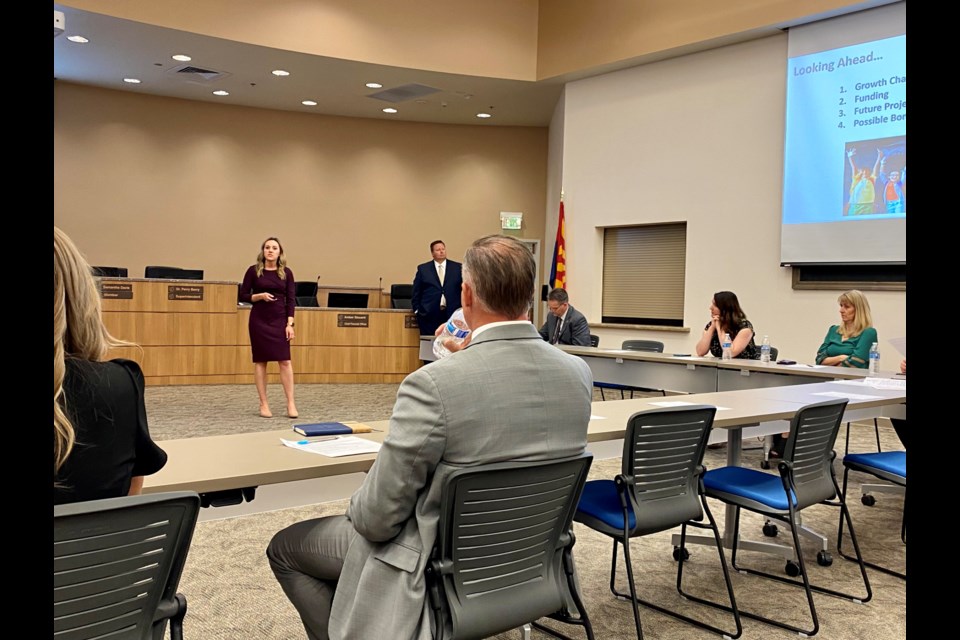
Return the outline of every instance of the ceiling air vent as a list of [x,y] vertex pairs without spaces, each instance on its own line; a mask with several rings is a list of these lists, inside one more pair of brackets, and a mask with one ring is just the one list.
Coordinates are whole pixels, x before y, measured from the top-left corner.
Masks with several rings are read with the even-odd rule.
[[230,73],[222,72],[194,66],[190,65],[182,65],[177,67],[172,68],[168,72],[197,81],[209,82],[221,79],[231,75]]
[[429,95],[442,90],[424,85],[414,83],[399,86],[374,93],[368,95],[368,97],[393,103],[398,103]]

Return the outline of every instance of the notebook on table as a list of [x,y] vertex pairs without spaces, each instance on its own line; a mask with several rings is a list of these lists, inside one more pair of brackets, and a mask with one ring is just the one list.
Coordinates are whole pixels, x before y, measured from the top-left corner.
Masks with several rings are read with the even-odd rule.
[[307,437],[317,436],[365,433],[372,433],[372,428],[364,424],[358,423],[326,422],[319,423],[299,424],[293,426],[293,430],[297,433]]

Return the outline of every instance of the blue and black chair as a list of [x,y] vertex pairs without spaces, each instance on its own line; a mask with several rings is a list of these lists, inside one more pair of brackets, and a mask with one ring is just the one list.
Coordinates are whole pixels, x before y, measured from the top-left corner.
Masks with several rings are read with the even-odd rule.
[[[849,513],[832,466],[837,454],[833,450],[848,400],[844,398],[804,406],[793,417],[783,457],[778,463],[778,475],[739,466],[728,466],[707,472],[704,477],[706,495],[735,507],[734,528],[732,539],[731,565],[740,573],[755,575],[804,589],[813,626],[809,630],[741,609],[740,615],[811,637],[819,631],[819,623],[812,595],[814,591],[864,604],[872,598],[872,591]],[[814,505],[827,505],[840,508],[841,518],[846,520],[865,589],[865,595],[852,595],[810,583],[799,540],[800,512]],[[800,576],[800,581],[737,565],[740,516],[742,508],[787,524],[791,531],[796,561],[787,560],[786,573],[793,578]]]
[[[717,525],[704,496],[703,476],[706,471],[702,463],[717,407],[703,405],[644,411],[634,414],[628,421],[623,451],[621,472],[612,480],[594,480],[586,483],[574,520],[613,539],[610,588],[615,597],[631,600],[638,640],[644,638],[638,609],[640,604],[688,623],[732,639],[741,636],[742,627]],[[725,630],[638,597],[630,552],[630,539],[661,532],[681,526],[680,545],[674,549],[674,557],[678,562],[676,587],[679,595],[687,599],[732,613],[735,630]],[[689,556],[686,547],[687,526],[710,529],[713,533],[728,593],[729,605],[712,602],[683,590],[683,563]],[[623,546],[629,593],[618,591],[616,587],[617,554],[618,546]]]
[[[902,543],[906,545],[906,451],[888,451],[872,453],[855,453],[846,455],[843,459],[844,471],[842,495],[846,496],[849,472],[852,471],[870,475],[887,482],[891,488],[902,488],[904,497],[900,536]],[[872,562],[864,562],[868,567],[905,580],[907,574]],[[845,558],[850,558],[842,549],[844,534],[844,526],[841,518],[838,529],[837,546],[838,553]],[[873,506],[875,502],[865,484],[861,502],[867,506]],[[898,436],[905,427],[905,420],[903,426],[897,429]],[[875,488],[880,485],[869,485]],[[902,426],[895,423],[897,427]]]
[[[666,390],[621,384],[602,382],[595,382],[594,386],[600,389],[601,395],[601,399],[605,401],[604,389],[610,390],[619,391],[622,399],[626,399],[626,392],[630,391],[630,398],[634,398],[634,392],[658,392],[665,396]],[[642,351],[657,353],[662,353],[664,349],[664,345],[661,341],[647,340],[627,340],[622,342],[621,350]]]

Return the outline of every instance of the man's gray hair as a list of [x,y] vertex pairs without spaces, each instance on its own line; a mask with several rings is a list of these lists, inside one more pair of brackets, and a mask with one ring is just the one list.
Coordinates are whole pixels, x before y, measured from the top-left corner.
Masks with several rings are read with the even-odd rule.
[[489,235],[476,240],[465,253],[463,263],[463,279],[472,286],[480,307],[490,312],[514,319],[525,315],[531,307],[535,293],[536,267],[534,256],[527,245],[513,237],[501,235]]
[[548,296],[548,300],[557,302],[560,304],[566,304],[569,302],[569,298],[568,294],[565,289],[558,287],[549,292]]

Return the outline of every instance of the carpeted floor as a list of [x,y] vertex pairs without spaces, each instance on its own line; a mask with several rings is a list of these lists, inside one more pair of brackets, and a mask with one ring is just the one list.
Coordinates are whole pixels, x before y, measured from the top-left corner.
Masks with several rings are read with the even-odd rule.
[[[306,637],[296,613],[279,588],[267,564],[264,549],[275,531],[301,519],[344,513],[346,500],[201,523],[197,526],[180,589],[190,600],[184,636],[206,640],[265,639],[301,639]],[[252,386],[197,386],[193,387],[154,387],[147,389],[147,406],[152,435],[159,439],[274,429],[291,422],[288,418],[261,419],[257,414],[257,396]],[[819,637],[834,640],[893,640],[906,636],[906,582],[870,570],[873,599],[863,605],[823,595],[814,595],[821,626]],[[608,539],[576,523],[577,544],[575,554],[584,600],[598,639],[628,639],[635,636],[630,604],[613,598],[608,589],[611,545]],[[296,391],[301,420],[388,419],[398,385],[300,385]],[[680,599],[675,591],[676,563],[672,558],[671,531],[635,540],[631,545],[640,596],[729,628],[731,621],[721,613]],[[859,479],[851,485],[850,507],[864,554],[875,562],[903,568],[906,551],[899,538],[903,497],[878,493],[876,506],[867,508],[859,502]],[[803,590],[752,576],[733,575],[738,604],[744,609],[782,616],[805,627]],[[683,565],[685,585],[692,591],[719,600],[725,595],[715,550],[691,546],[691,560]],[[814,560],[819,547],[805,539],[804,555],[814,583],[862,594],[855,565],[837,556],[831,567],[819,567]],[[672,640],[717,636],[641,607],[645,637]],[[804,511],[804,524],[828,536],[834,551],[838,509],[819,506]],[[796,635],[744,618],[744,640],[792,639]],[[783,575],[784,561],[763,554],[741,553],[740,563]],[[872,425],[854,425],[851,431],[851,450],[876,450]],[[612,478],[619,470],[619,459],[595,460],[590,478]],[[761,539],[762,519],[745,513],[741,530],[744,538]],[[891,427],[881,420],[881,434],[884,450],[902,448]],[[723,466],[725,451],[708,450],[705,462],[710,469]],[[278,386],[271,387],[271,402],[275,413],[284,406]],[[743,465],[758,467],[760,451],[745,451]],[[711,507],[722,525],[723,504],[711,502]],[[626,589],[622,565],[617,578],[622,589]],[[837,448],[842,452],[845,431],[841,430]],[[520,638],[518,630],[497,638]],[[584,637],[581,630],[571,629],[573,638]],[[780,539],[788,537],[781,526]]]

